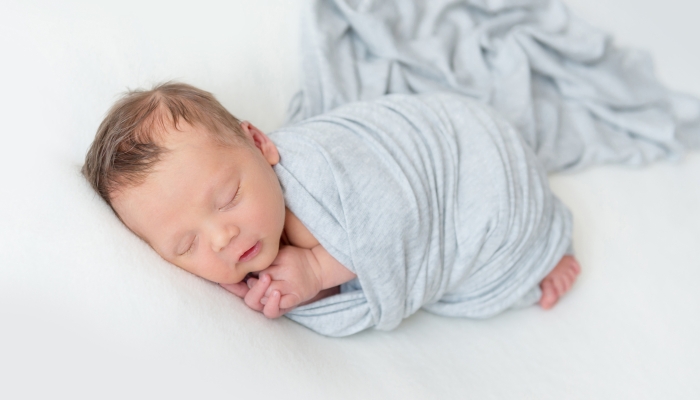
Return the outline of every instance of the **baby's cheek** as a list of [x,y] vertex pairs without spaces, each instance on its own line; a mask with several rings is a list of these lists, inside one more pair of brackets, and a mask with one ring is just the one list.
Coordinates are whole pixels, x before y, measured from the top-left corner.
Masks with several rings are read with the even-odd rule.
[[237,275],[235,270],[230,270],[227,268],[222,268],[222,261],[207,254],[196,254],[185,260],[178,260],[177,265],[184,270],[203,278],[216,283],[237,283],[241,281],[243,277]]

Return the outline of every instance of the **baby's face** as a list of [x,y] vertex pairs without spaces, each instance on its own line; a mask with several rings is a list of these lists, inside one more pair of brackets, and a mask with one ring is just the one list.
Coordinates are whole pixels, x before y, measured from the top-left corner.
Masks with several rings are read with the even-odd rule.
[[251,146],[239,145],[224,147],[217,144],[202,127],[180,123],[181,131],[172,129],[167,133],[164,145],[168,150],[144,183],[115,193],[112,199],[112,205],[126,225],[144,240],[166,260],[192,273],[217,283],[238,283],[249,273],[260,271],[268,267],[277,255],[285,218],[285,206],[280,184],[272,168],[279,160],[277,149],[267,136],[245,121],[241,126]]

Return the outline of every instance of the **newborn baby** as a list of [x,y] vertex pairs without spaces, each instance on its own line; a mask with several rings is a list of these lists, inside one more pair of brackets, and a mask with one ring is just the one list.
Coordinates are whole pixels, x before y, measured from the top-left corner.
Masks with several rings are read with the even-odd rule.
[[[115,104],[99,128],[83,168],[84,175],[129,229],[149,244],[166,261],[217,284],[244,300],[246,305],[272,319],[285,315],[323,334],[341,336],[374,326],[387,330],[421,307],[441,315],[487,317],[504,309],[536,301],[547,310],[571,287],[581,269],[570,250],[570,216],[546,186],[546,177],[529,150],[508,125],[484,107],[455,95],[392,96],[372,102],[358,103],[268,136],[250,123],[237,120],[209,93],[181,83],[166,83],[148,91],[132,91]],[[397,260],[395,267],[373,262],[377,260]],[[351,226],[367,227],[364,236]],[[462,129],[465,121],[477,121],[468,129]],[[504,171],[490,165],[497,158]],[[318,212],[310,212],[310,204],[319,204]],[[485,306],[473,306],[475,297]],[[483,207],[477,202],[483,192]],[[404,201],[416,207],[402,207]],[[374,227],[388,227],[388,233]]]

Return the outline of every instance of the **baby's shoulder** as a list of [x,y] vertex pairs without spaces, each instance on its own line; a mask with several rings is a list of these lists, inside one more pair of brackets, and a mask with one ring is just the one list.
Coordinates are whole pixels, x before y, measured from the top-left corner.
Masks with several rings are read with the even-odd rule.
[[319,244],[318,240],[313,235],[299,219],[287,207],[284,226],[284,234],[289,245],[295,246],[297,247],[311,249]]

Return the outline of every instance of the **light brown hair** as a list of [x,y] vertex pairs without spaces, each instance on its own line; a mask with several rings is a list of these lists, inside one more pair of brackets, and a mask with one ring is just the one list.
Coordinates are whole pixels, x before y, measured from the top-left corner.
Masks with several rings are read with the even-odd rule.
[[110,195],[117,190],[138,185],[142,183],[166,149],[158,144],[169,127],[178,129],[178,122],[183,120],[192,125],[201,125],[211,132],[219,144],[226,145],[245,143],[239,120],[228,112],[210,93],[187,84],[175,82],[166,82],[155,86],[150,90],[132,90],[124,94],[109,111],[98,129],[93,142],[86,156],[82,172],[93,188],[111,206]]

